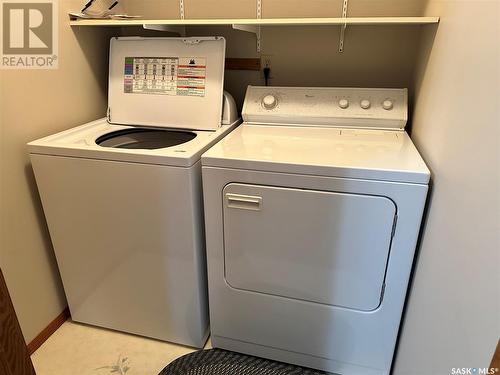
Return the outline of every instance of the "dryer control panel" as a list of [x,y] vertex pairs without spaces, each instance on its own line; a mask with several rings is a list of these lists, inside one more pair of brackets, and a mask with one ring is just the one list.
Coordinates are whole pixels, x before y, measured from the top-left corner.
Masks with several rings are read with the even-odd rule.
[[286,87],[266,87],[248,86],[243,109],[244,122],[258,124],[348,127],[403,130],[406,124],[408,115],[407,89],[350,88],[308,88]]

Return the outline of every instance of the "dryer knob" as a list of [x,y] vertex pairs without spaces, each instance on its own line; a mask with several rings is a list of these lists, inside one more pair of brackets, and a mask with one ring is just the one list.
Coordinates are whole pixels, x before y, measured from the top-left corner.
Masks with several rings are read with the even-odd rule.
[[266,95],[262,100],[262,104],[264,107],[265,108],[269,110],[274,108],[276,107],[278,103],[277,98],[273,95]]
[[390,100],[385,100],[382,104],[383,109],[388,110],[392,110],[393,108],[393,102]]
[[349,106],[349,101],[346,99],[340,99],[338,103],[340,108],[343,109],[347,109]]
[[369,109],[371,105],[370,101],[366,99],[365,99],[360,102],[360,105],[363,110],[364,109]]

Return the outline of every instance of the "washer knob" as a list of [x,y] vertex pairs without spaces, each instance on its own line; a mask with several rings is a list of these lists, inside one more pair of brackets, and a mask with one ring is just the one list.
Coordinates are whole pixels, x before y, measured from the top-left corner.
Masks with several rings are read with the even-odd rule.
[[361,108],[365,109],[365,110],[370,108],[371,104],[369,100],[365,99],[360,102],[360,104]]
[[343,109],[347,109],[349,106],[349,101],[346,99],[340,99],[338,103],[339,107]]
[[277,98],[273,95],[266,95],[262,100],[262,104],[264,107],[265,108],[269,110],[274,108],[276,107],[278,103]]
[[393,102],[390,100],[385,100],[382,104],[383,109],[388,110],[392,110],[393,108]]

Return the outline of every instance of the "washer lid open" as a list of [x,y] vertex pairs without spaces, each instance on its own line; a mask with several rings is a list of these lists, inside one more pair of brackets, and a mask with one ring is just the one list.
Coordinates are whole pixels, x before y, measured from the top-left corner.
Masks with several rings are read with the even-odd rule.
[[147,126],[201,130],[214,130],[221,126],[225,49],[225,38],[218,37],[165,38],[124,37],[111,39],[110,48],[108,109],[109,123],[137,126]]
[[178,131],[158,129],[138,128],[128,128],[105,134],[97,138],[95,143],[103,147],[130,149],[146,149],[153,150],[163,148],[176,146],[188,142],[196,137],[196,133],[185,131]]

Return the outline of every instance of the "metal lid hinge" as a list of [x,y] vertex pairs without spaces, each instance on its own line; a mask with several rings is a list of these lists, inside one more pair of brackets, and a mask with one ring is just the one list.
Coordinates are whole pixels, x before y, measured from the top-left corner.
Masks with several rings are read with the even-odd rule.
[[111,122],[111,109],[109,106],[107,109],[106,118],[107,116],[107,121],[110,122]]

